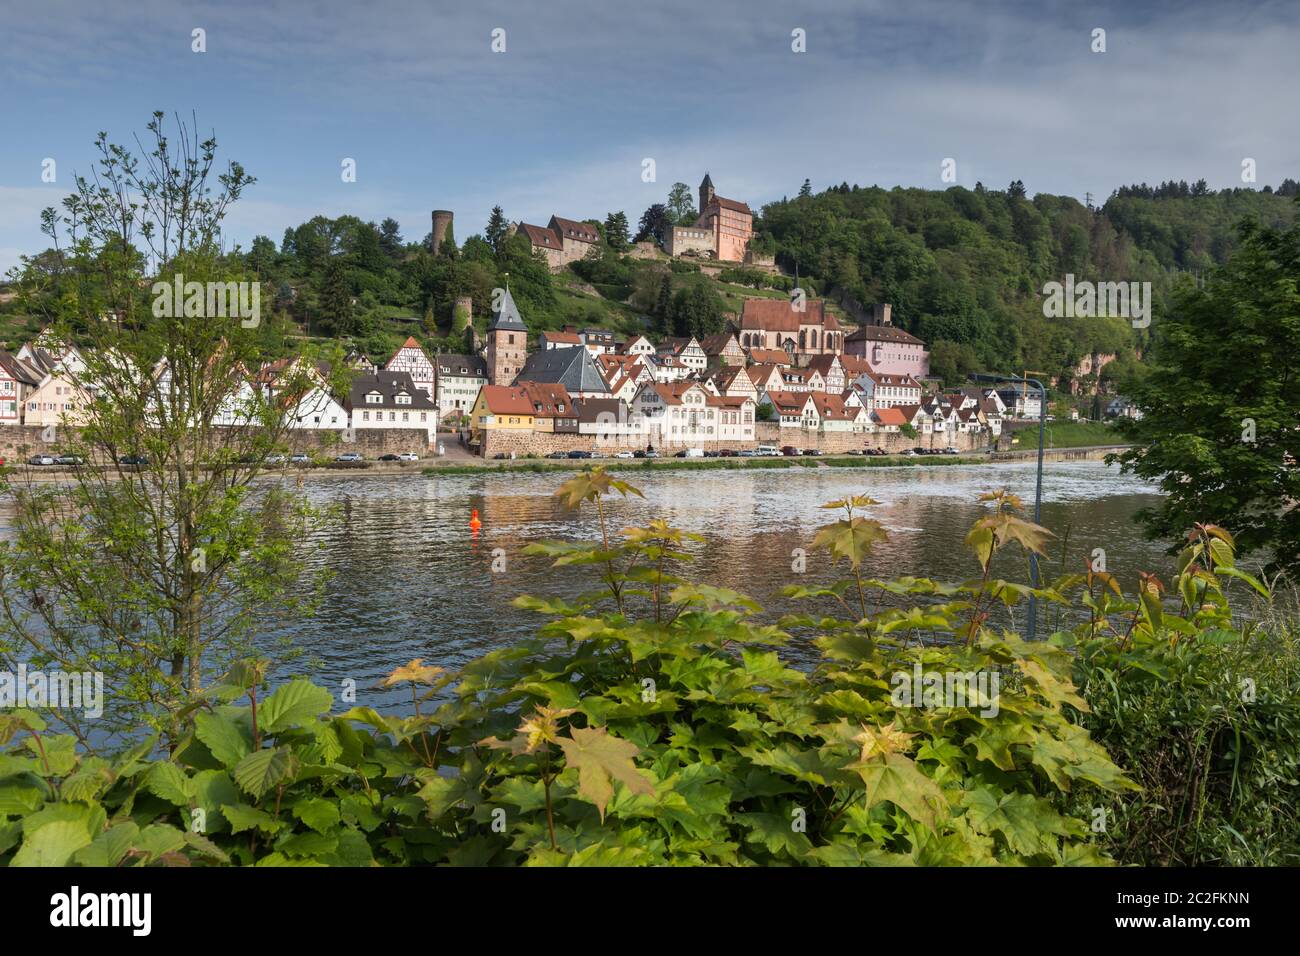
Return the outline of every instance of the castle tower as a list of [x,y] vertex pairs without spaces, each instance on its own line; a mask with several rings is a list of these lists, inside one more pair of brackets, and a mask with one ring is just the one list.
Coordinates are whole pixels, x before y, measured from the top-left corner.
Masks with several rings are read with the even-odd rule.
[[453,334],[463,332],[472,326],[472,296],[458,296],[453,307],[451,330]]
[[453,212],[445,210],[433,210],[432,215],[432,252],[436,255],[453,221]]
[[702,215],[707,207],[714,197],[715,191],[710,175],[707,172],[699,187],[699,213]]
[[489,384],[510,386],[527,360],[527,331],[507,286],[504,292],[499,309],[494,310],[489,327],[486,354]]

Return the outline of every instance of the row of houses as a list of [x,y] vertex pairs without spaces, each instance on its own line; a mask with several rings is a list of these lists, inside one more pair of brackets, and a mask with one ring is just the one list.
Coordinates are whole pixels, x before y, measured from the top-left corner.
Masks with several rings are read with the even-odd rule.
[[[425,390],[416,387],[409,373],[357,366],[344,393],[336,393],[329,366],[284,358],[250,370],[237,366],[212,415],[213,425],[236,425],[248,423],[256,408],[266,401],[278,401],[284,406],[286,426],[295,429],[340,429],[408,428],[419,432],[425,442],[434,440],[437,424],[436,406]],[[60,344],[43,335],[34,343],[24,344],[16,353],[0,352],[0,425],[51,426],[81,426],[88,422],[89,406],[104,383],[97,384],[85,358],[76,346]],[[147,372],[156,395],[170,394],[170,373],[164,361]]]

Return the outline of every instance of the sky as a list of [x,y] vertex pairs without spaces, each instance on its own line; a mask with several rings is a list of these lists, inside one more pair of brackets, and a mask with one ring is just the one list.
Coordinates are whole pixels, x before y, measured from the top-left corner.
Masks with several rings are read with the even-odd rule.
[[[429,233],[431,209],[452,209],[458,241],[482,229],[495,203],[513,220],[545,224],[552,214],[582,220],[624,209],[632,224],[678,180],[695,188],[708,171],[719,194],[757,206],[796,193],[806,177],[817,191],[838,183],[945,188],[943,160],[954,159],[957,185],[1001,187],[1020,178],[1029,190],[1104,200],[1115,187],[1132,182],[1205,178],[1215,189],[1242,184],[1242,159],[1254,159],[1259,187],[1299,175],[1300,4],[1293,2],[1020,3],[841,0],[628,0],[520,2],[417,0],[225,0],[219,3],[0,0],[0,274],[44,246],[38,214],[67,195],[75,176],[93,171],[95,134],[132,147],[155,109],[180,115],[219,140],[219,160],[237,159],[257,180],[227,218],[226,243],[246,246],[259,233],[273,238],[318,214],[397,219],[407,241]],[[343,160],[355,160],[355,183],[342,179]],[[207,52],[193,52],[195,29],[203,29]],[[645,159],[654,159],[655,182],[642,178]],[[1105,30],[1105,52],[1094,52],[1097,29]],[[55,182],[42,180],[52,158]]]

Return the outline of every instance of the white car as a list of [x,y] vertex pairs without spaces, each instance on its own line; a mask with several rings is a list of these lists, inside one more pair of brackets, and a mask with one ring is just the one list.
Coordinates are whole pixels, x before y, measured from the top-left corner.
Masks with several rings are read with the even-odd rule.
[[624,450],[615,454],[613,457],[617,459],[631,459],[635,457],[634,453],[630,450]]
[[335,462],[359,462],[363,461],[362,455],[355,453],[346,453],[336,457]]
[[417,462],[420,460],[418,454],[407,452],[409,453],[401,453],[397,456],[399,461],[408,462]]
[[55,461],[54,457],[44,454],[39,454],[29,458],[28,465],[45,466],[55,465]]

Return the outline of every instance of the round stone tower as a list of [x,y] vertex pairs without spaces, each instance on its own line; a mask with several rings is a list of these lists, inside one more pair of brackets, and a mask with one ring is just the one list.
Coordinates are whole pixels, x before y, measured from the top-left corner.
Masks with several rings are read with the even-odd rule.
[[432,250],[434,254],[438,253],[440,246],[453,222],[453,212],[445,210],[433,210],[432,215]]
[[452,333],[462,332],[472,326],[472,296],[461,296],[456,299],[453,310]]

